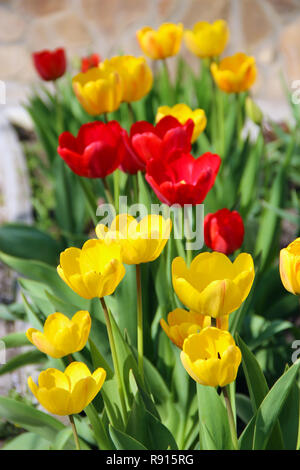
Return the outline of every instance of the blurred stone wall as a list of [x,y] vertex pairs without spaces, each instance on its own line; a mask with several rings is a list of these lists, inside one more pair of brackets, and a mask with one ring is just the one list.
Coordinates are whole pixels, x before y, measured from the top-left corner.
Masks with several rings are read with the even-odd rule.
[[[157,26],[164,21],[181,22],[189,29],[196,21],[223,18],[228,21],[231,29],[231,40],[225,54],[241,50],[255,55],[259,68],[259,78],[254,90],[257,96],[272,102],[284,101],[280,76],[281,70],[285,73],[289,85],[293,79],[300,79],[300,0],[0,0],[0,79],[6,81],[8,88],[8,103],[17,102],[24,97],[24,85],[33,82],[37,79],[31,60],[31,53],[36,50],[61,46],[66,48],[69,59],[92,52],[97,52],[104,58],[122,51],[132,54],[141,54],[135,38],[136,30],[145,25]],[[183,46],[181,52],[191,63],[196,64],[197,60]]]

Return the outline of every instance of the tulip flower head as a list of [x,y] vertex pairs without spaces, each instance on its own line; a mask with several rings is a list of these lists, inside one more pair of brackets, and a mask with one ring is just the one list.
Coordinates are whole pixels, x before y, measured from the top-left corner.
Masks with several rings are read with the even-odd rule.
[[194,312],[190,311],[189,312],[181,308],[177,308],[168,314],[167,322],[163,319],[160,320],[160,324],[164,331],[173,343],[181,349],[183,345],[184,340],[190,335],[198,332],[202,329],[211,325],[211,317],[198,314]]
[[120,164],[122,157],[122,129],[117,121],[111,121],[106,124],[102,122],[97,121],[91,123],[83,124],[78,133],[76,138],[69,132],[62,133],[59,138],[59,142],[58,153],[76,175],[92,178],[103,178],[117,169]]
[[211,72],[216,83],[221,90],[228,93],[239,93],[247,90],[252,86],[256,79],[257,71],[254,57],[250,57],[243,53],[238,53],[232,56],[224,58],[219,64],[213,63],[211,66]]
[[90,68],[98,67],[99,64],[101,60],[100,56],[97,54],[95,53],[81,59],[81,72],[83,73],[87,72]]
[[164,23],[156,30],[148,26],[141,28],[136,34],[141,49],[148,57],[154,60],[164,59],[175,55],[179,52],[181,45],[183,34],[183,24]]
[[100,67],[95,67],[90,69],[85,73],[80,73],[75,76],[72,81],[74,91],[78,100],[87,113],[93,116],[114,111],[119,108],[122,98],[123,91],[121,79],[118,73],[101,69]]
[[108,71],[117,72],[121,79],[123,92],[122,99],[123,102],[131,102],[139,100],[145,96],[151,90],[153,83],[153,74],[144,57],[138,57],[126,55],[124,56],[118,56],[107,59],[100,65],[100,69]]
[[190,107],[185,104],[176,104],[174,107],[164,106],[159,107],[157,112],[156,119],[156,123],[166,116],[174,116],[183,126],[190,118],[194,123],[194,129],[192,137],[191,142],[194,143],[205,128],[207,123],[205,112],[203,109],[197,109],[193,111]]
[[229,29],[225,20],[218,20],[211,24],[205,21],[202,21],[195,24],[192,30],[186,30],[184,34],[184,38],[186,46],[192,53],[201,58],[208,58],[221,55],[224,50],[229,40]]
[[43,407],[49,412],[56,415],[65,416],[79,413],[88,406],[99,392],[106,378],[106,371],[102,368],[96,369],[92,375],[88,368],[84,363],[78,362],[72,362],[65,370],[65,372],[52,368],[46,370],[41,372],[38,379],[38,385],[33,381],[32,377],[28,377],[28,385],[32,393]]
[[153,158],[148,161],[146,169],[146,179],[159,199],[164,203],[170,206],[176,204],[183,206],[186,204],[196,205],[202,203],[208,193],[213,186],[221,163],[220,157],[214,154],[206,153],[196,159],[190,154],[178,150],[174,150],[163,159]]
[[237,211],[231,211],[225,208],[211,214],[207,214],[204,220],[204,236],[206,245],[213,250],[223,253],[227,255],[232,253],[241,247],[244,237],[244,226],[243,221],[240,215]]
[[41,78],[46,81],[54,81],[61,77],[65,74],[66,68],[66,57],[64,49],[60,48],[53,51],[45,50],[38,52],[32,54],[34,64],[37,71]]
[[33,328],[27,330],[26,335],[30,342],[36,346],[42,352],[54,358],[61,358],[82,350],[87,342],[91,326],[91,318],[89,312],[85,311],[79,311],[70,319],[61,313],[57,312],[50,315],[46,320],[43,333]]
[[107,245],[103,240],[88,240],[81,249],[73,247],[66,249],[60,256],[60,264],[57,268],[58,274],[67,285],[80,296],[86,299],[91,299],[97,297],[101,298],[112,294],[125,275],[125,269],[122,263],[121,252],[121,248],[116,244]]
[[280,272],[281,280],[286,290],[295,295],[300,295],[300,238],[297,238],[285,248],[280,251]]
[[216,252],[211,253],[205,252],[199,254],[193,259],[189,268],[187,266],[183,258],[178,257],[173,260],[172,267],[172,276],[173,286],[176,293],[181,302],[193,311],[203,315],[208,315],[215,318],[221,317],[229,314],[239,308],[243,301],[247,298],[253,283],[255,273],[253,260],[250,254],[242,253],[237,257],[233,263],[226,255]]
[[120,245],[123,262],[128,265],[145,263],[153,261],[159,257],[169,238],[172,226],[172,223],[170,219],[165,220],[162,216],[154,214],[146,216],[139,222],[132,216],[125,214],[119,214],[113,221],[110,228],[100,223],[96,228],[96,233],[99,239],[104,240],[108,245],[113,244]]
[[181,150],[185,152],[190,152],[191,148],[191,143],[194,127],[194,122],[190,119],[183,125],[174,117],[170,116],[166,116],[159,121],[155,126],[145,121],[139,121],[131,126],[130,134],[127,141],[124,142],[127,149],[131,148],[132,153],[135,153],[131,156],[140,163],[144,170],[148,161],[154,158],[160,161],[166,159],[168,154],[175,150]]
[[183,343],[183,349],[181,353],[181,360],[184,367],[188,373],[194,380],[202,385],[215,387],[219,386],[223,387],[234,381],[236,378],[239,366],[242,358],[240,349],[237,347],[233,338],[229,332],[212,327],[202,329],[199,333],[190,335]]

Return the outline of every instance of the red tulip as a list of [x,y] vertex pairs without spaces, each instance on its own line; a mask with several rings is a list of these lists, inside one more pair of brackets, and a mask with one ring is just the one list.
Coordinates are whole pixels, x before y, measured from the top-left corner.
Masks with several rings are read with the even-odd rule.
[[66,57],[64,49],[60,48],[53,51],[46,50],[38,52],[32,54],[35,67],[41,78],[46,81],[53,81],[63,76],[66,70]]
[[59,143],[58,152],[73,172],[81,176],[92,178],[103,178],[119,167],[122,156],[121,147],[122,149],[121,133],[122,129],[118,122],[112,121],[106,124],[102,122],[98,121],[82,125],[80,129],[77,137],[75,137],[69,132],[62,133],[59,138]]
[[83,73],[87,72],[90,68],[97,67],[98,67],[99,64],[101,60],[100,56],[97,54],[95,53],[81,59],[81,72]]
[[126,130],[122,130],[122,149],[121,147],[122,156],[120,168],[123,172],[131,174],[137,174],[138,171],[145,171],[145,163],[140,160],[137,156],[132,146],[130,138]]
[[192,120],[188,120],[184,125],[180,124],[178,120],[171,116],[166,116],[155,126],[145,121],[139,121],[132,125],[129,137],[126,144],[131,150],[131,157],[140,165],[141,169],[145,170],[147,161],[153,158],[164,159],[166,158],[167,154],[176,149],[180,149],[185,152],[190,152],[191,148],[191,140],[194,128],[194,124]]
[[216,154],[206,153],[196,159],[191,154],[185,153],[179,150],[175,150],[165,158],[160,159],[154,158],[147,162],[146,179],[160,200],[167,205],[179,204],[181,206],[188,204],[196,205],[202,203],[210,189],[212,188],[221,163],[220,157]]
[[224,208],[212,214],[207,214],[204,220],[204,236],[206,245],[213,250],[223,253],[227,255],[232,253],[236,250],[241,247],[244,237],[244,226],[243,221],[240,215],[237,211],[231,211],[226,208]]

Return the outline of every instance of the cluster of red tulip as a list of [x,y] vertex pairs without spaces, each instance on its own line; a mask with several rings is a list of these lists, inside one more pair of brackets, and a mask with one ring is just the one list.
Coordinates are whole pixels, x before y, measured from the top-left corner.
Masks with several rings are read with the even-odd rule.
[[[175,117],[167,116],[158,122],[155,126],[146,121],[138,121],[132,125],[129,134],[116,120],[106,123],[98,121],[82,125],[76,138],[69,132],[62,133],[59,138],[58,153],[74,173],[82,177],[93,178],[104,178],[119,168],[124,172],[133,175],[140,171],[145,173],[145,178],[161,202],[170,206],[176,204],[182,206],[187,204],[196,205],[203,202],[207,194],[213,186],[221,164],[221,159],[218,155],[207,152],[195,159],[191,154],[191,144],[194,127],[194,123],[190,118],[185,124],[181,124]],[[204,233],[206,245],[213,250],[229,254],[240,248],[244,237],[244,223],[238,212],[222,209],[213,214],[208,214],[204,221]],[[55,80],[63,75],[66,69],[66,57],[63,48],[55,51],[43,51],[33,55],[35,67],[40,75],[44,80]],[[99,64],[100,58],[96,53],[82,59],[82,71]]]

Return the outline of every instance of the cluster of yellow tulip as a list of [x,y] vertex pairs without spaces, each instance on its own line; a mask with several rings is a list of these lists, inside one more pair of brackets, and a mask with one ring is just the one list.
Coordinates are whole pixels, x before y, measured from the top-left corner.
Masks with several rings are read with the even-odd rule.
[[[217,20],[212,24],[205,22],[199,22],[195,24],[193,30],[184,30],[182,24],[164,23],[156,31],[148,26],[141,29],[137,32],[137,39],[142,50],[148,57],[154,60],[164,60],[179,53],[183,37],[188,49],[202,59],[209,59],[212,76],[220,89],[228,93],[235,93],[248,90],[255,81],[257,72],[254,57],[250,57],[243,53],[238,53],[223,59],[219,62],[217,58],[223,53],[229,38],[229,30],[227,24],[224,20]],[[144,58],[125,55],[105,60],[96,67],[90,69],[84,73],[80,73],[73,78],[73,87],[78,100],[86,111],[93,116],[117,110],[122,102],[130,103],[141,99],[151,90],[153,83],[153,75],[151,69]],[[200,129],[205,127],[206,121],[202,109],[200,113],[194,116]],[[187,112],[186,108],[176,108],[172,113],[175,117],[186,116]],[[157,120],[161,119],[168,110],[159,108]],[[195,129],[193,139],[196,140],[196,135],[199,130]]]
[[[224,386],[235,380],[241,359],[241,354],[228,330],[228,320],[229,314],[238,309],[249,293],[254,279],[254,266],[252,256],[242,252],[233,263],[226,255],[218,252],[211,253],[201,253],[192,260],[190,267],[187,267],[185,261],[180,257],[174,259],[172,265],[172,278],[174,290],[182,303],[190,309],[189,313],[183,309],[176,309],[168,315],[168,324],[161,319],[161,326],[169,337],[178,347],[182,348],[181,359],[184,366],[193,379],[202,385],[217,386]],[[212,319],[216,319],[216,327],[212,326]]]
[[74,91],[79,101],[85,110],[92,116],[117,110],[122,102],[130,102],[139,100],[149,92],[152,87],[153,79],[152,72],[144,57],[135,57],[126,55],[107,59],[98,66],[90,69],[84,73],[80,73],[73,78],[73,85]]
[[[189,268],[181,257],[175,258],[172,264],[172,278],[175,291],[181,302],[189,308],[189,312],[179,308],[170,313],[168,317],[169,325],[161,319],[161,326],[173,342],[182,349],[181,358],[184,366],[193,379],[204,385],[223,386],[235,380],[241,358],[241,354],[228,330],[228,315],[238,308],[248,295],[254,279],[254,267],[252,257],[244,252],[232,263],[226,255],[214,252],[200,254],[194,258]],[[121,214],[115,218],[109,228],[101,224],[96,227],[97,239],[88,240],[81,248],[69,248],[61,253],[58,273],[68,286],[83,298],[100,298],[106,314],[106,306],[103,297],[113,293],[125,274],[124,264],[136,265],[138,274],[140,264],[153,261],[159,257],[170,236],[172,225],[170,220],[158,215],[145,216],[139,223],[132,216]],[[82,363],[72,362],[67,368],[64,373],[55,369],[48,369],[39,375],[39,387],[29,378],[29,387],[41,404],[49,411],[56,414],[69,415],[79,412],[88,405],[99,391],[105,379],[106,373],[103,369],[98,369],[91,375],[87,367]],[[44,327],[44,333],[31,328],[27,332],[27,337],[38,349],[54,358],[69,357],[74,353],[83,349],[87,342],[91,326],[91,319],[88,311],[78,311],[71,320],[61,313],[54,313],[47,318]],[[139,323],[138,349],[140,372],[143,373],[142,311],[138,307]],[[111,347],[114,353],[114,346],[109,317],[105,315]],[[141,308],[141,291],[140,282],[137,286],[139,303]],[[115,372],[117,373],[116,357],[114,357]],[[212,319],[216,319],[216,327],[212,326]]]

